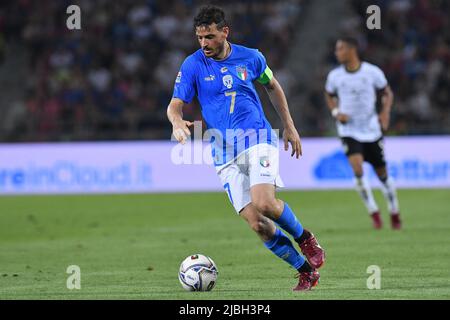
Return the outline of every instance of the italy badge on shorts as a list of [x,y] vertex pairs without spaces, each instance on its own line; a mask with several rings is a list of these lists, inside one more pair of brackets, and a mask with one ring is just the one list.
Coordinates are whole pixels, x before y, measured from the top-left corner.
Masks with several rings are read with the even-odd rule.
[[265,168],[269,167],[270,165],[269,158],[265,156],[266,157],[261,157],[260,160],[260,165]]
[[248,76],[247,69],[245,65],[240,65],[236,67],[237,74],[240,79],[244,81],[247,80]]

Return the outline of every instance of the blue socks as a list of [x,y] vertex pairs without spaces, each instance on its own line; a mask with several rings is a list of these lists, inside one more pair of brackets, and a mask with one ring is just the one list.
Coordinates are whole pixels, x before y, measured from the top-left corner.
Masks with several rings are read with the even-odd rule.
[[277,228],[275,233],[272,239],[263,244],[276,255],[291,265],[293,268],[298,269],[305,263],[304,257],[298,253],[298,252],[294,247],[291,241],[281,230]]
[[303,233],[303,228],[302,226],[293,212],[290,208],[287,203],[284,203],[284,207],[283,211],[281,215],[278,219],[273,221],[276,223],[283,229],[291,235],[294,239],[298,239]]

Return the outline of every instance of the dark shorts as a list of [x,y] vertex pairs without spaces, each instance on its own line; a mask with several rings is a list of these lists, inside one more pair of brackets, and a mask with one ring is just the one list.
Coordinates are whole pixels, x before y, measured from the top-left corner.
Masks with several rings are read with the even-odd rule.
[[383,137],[374,142],[361,142],[349,137],[342,137],[341,139],[344,149],[344,153],[348,156],[355,154],[362,154],[365,161],[371,164],[374,168],[378,168],[386,166],[386,163],[384,155],[384,144]]

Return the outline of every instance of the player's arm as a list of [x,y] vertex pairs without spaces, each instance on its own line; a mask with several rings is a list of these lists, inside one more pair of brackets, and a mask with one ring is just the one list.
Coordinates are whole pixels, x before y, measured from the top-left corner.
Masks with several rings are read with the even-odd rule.
[[292,151],[291,156],[295,154],[297,159],[302,155],[301,142],[300,137],[295,126],[289,110],[287,100],[283,90],[281,86],[274,76],[268,66],[265,71],[257,81],[263,84],[275,109],[280,117],[282,121],[284,129],[283,134],[284,146],[286,151],[288,150],[289,142],[290,142],[292,147]]
[[173,127],[173,135],[177,141],[184,144],[190,135],[189,125],[190,126],[194,125],[191,122],[183,120],[183,112],[182,112],[184,105],[191,102],[195,94],[195,83],[194,79],[195,77],[194,73],[195,67],[194,63],[189,56],[182,64],[175,81],[173,95],[167,109],[167,116]]
[[383,89],[382,89],[380,93],[381,95],[381,109],[379,113],[379,119],[383,130],[386,131],[388,130],[390,118],[390,113],[392,108],[394,97],[393,93],[389,85],[388,85]]
[[178,142],[185,143],[187,139],[190,135],[190,131],[188,127],[193,125],[193,123],[185,120],[183,120],[183,116],[182,109],[184,105],[184,101],[178,98],[172,98],[167,109],[167,116],[173,127],[173,135]]
[[339,103],[337,95],[330,94],[329,92],[325,91],[325,99],[328,107],[333,117],[337,120],[344,124],[348,122],[349,118],[348,115],[344,114],[339,111],[338,105]]

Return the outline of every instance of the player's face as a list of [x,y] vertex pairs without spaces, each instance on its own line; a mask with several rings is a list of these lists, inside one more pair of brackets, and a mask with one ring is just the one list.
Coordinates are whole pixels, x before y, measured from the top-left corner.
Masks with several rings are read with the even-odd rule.
[[220,30],[217,29],[217,25],[214,23],[208,26],[201,26],[196,28],[196,35],[200,45],[204,53],[207,57],[214,58],[218,56],[224,49],[225,44],[229,31],[229,27],[224,27]]
[[336,58],[340,64],[344,64],[348,62],[350,59],[352,53],[352,49],[349,45],[344,42],[340,40],[338,41],[337,42],[335,48],[335,54]]

